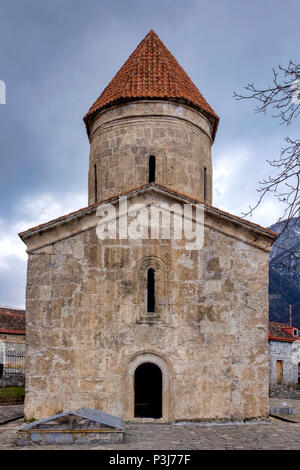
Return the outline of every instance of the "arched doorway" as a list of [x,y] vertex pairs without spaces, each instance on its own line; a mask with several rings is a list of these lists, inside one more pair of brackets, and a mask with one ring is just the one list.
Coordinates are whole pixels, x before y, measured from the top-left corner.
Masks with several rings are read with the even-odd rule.
[[127,421],[140,421],[141,418],[135,416],[135,373],[138,367],[144,364],[149,363],[155,365],[160,369],[162,376],[162,411],[160,421],[163,422],[171,422],[174,418],[174,413],[173,409],[174,403],[174,388],[173,390],[174,383],[172,379],[174,373],[171,365],[165,358],[153,351],[140,351],[130,357],[127,364],[128,372],[125,377],[123,399],[124,397],[124,406],[125,410],[124,417]]
[[162,417],[162,373],[160,368],[156,365],[152,363],[143,363],[136,368],[134,376],[134,392],[135,396],[134,401],[134,416],[141,418],[151,418],[158,419]]

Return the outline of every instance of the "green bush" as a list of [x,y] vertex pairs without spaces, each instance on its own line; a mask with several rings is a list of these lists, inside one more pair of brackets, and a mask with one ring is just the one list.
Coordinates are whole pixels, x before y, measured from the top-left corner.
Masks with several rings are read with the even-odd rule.
[[22,403],[24,402],[25,392],[24,387],[8,387],[6,388],[0,388],[0,403]]

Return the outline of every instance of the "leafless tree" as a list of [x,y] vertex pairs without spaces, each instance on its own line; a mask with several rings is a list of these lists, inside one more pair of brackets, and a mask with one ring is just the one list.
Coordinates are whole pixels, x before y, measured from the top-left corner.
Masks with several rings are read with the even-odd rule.
[[[300,216],[300,140],[289,137],[285,138],[286,145],[281,149],[280,156],[272,160],[267,160],[270,165],[277,170],[276,175],[268,177],[259,182],[259,186],[257,190],[259,194],[258,200],[254,206],[249,208],[249,211],[243,216],[251,216],[253,212],[260,204],[266,195],[271,193],[279,202],[283,204],[283,213],[279,220],[284,220],[283,232],[288,230],[291,222],[294,217]],[[266,114],[270,109],[273,117],[279,119],[281,123],[290,126],[300,116],[300,65],[290,60],[286,67],[278,65],[277,69],[273,68],[273,79],[272,84],[265,88],[259,89],[252,83],[244,87],[247,93],[243,95],[235,92],[234,96],[237,100],[248,99],[256,100],[258,102],[255,112],[262,112]],[[290,253],[284,255],[288,260],[288,266],[295,265],[295,261],[300,261],[300,252],[296,250]]]

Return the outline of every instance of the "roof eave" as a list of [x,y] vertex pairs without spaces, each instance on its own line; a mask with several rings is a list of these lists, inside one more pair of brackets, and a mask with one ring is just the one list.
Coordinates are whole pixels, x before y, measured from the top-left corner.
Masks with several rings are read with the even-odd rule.
[[4,329],[0,329],[0,334],[10,334],[25,335],[26,333],[26,331],[24,330],[16,330]]
[[26,239],[36,234],[55,227],[86,215],[95,211],[97,207],[108,202],[113,203],[123,196],[133,196],[137,193],[146,191],[151,189],[162,192],[178,199],[187,201],[193,204],[204,204],[206,210],[210,213],[228,220],[236,224],[242,225],[249,230],[251,230],[267,237],[274,241],[278,236],[280,235],[266,228],[252,222],[239,218],[239,217],[221,210],[202,201],[194,199],[184,194],[179,193],[168,187],[155,183],[150,183],[133,189],[100,202],[58,218],[45,223],[18,234],[24,244]]
[[210,122],[212,126],[213,130],[212,135],[212,142],[214,142],[215,138],[218,128],[220,120],[219,116],[215,112],[211,113],[190,101],[185,98],[173,97],[175,98],[169,97],[156,96],[132,97],[120,98],[116,100],[110,102],[105,105],[98,108],[91,112],[90,111],[85,115],[83,119],[88,137],[90,140],[90,122],[95,119],[98,114],[103,111],[119,104],[123,104],[127,102],[149,100],[160,100],[164,101],[167,100],[180,103],[184,102],[186,105],[191,107],[204,114]]
[[282,342],[293,342],[297,340],[293,338],[286,338],[278,337],[268,336],[269,341],[270,340]]

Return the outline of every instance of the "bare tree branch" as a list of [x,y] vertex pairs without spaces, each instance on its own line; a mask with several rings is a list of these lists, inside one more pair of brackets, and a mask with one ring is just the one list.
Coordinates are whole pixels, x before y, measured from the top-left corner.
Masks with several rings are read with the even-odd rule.
[[243,88],[250,93],[243,95],[234,92],[234,96],[237,100],[248,99],[253,99],[259,102],[254,112],[267,112],[268,108],[272,108],[274,111],[273,117],[279,118],[284,123],[288,125],[292,123],[293,119],[297,118],[300,113],[300,64],[296,64],[290,60],[287,67],[278,66],[278,71],[273,67],[273,84],[261,89],[255,87],[253,83],[247,85]]
[[[253,212],[261,203],[267,194],[272,194],[284,207],[282,215],[279,220],[285,222],[282,232],[288,230],[291,220],[295,217],[300,216],[300,140],[287,137],[285,140],[287,144],[281,151],[279,159],[267,160],[271,167],[275,168],[277,172],[276,176],[270,176],[260,181],[258,190],[259,197],[255,205],[248,210],[243,216],[252,216]],[[295,64],[291,59],[286,67],[278,65],[277,70],[273,67],[273,83],[266,88],[259,89],[252,83],[243,88],[249,93],[244,95],[234,92],[234,96],[236,100],[249,99],[253,99],[259,102],[254,112],[262,112],[266,114],[269,109],[272,109],[272,116],[280,119],[281,123],[289,126],[300,116],[300,64]],[[283,257],[295,261],[300,260],[300,252],[286,253]]]

